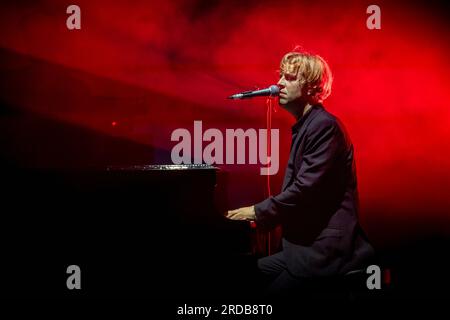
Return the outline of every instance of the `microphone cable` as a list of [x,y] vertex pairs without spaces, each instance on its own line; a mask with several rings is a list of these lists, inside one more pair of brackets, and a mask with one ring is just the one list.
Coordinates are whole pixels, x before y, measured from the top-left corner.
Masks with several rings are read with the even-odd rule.
[[[273,102],[274,98],[269,96],[266,100],[266,109],[267,107],[266,116],[266,131],[267,137],[266,141],[267,143],[266,150],[267,162],[266,160],[267,165],[269,165],[269,161],[271,161],[271,139],[272,117],[272,113],[276,111],[273,106]],[[267,234],[267,252],[270,257],[271,254],[271,244],[272,232],[269,231]],[[268,197],[271,197],[271,195],[270,174],[267,174],[267,193]]]

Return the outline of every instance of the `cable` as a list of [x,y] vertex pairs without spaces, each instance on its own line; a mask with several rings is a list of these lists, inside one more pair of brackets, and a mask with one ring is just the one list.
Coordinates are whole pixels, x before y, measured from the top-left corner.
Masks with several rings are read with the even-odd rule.
[[[266,162],[268,166],[271,160],[271,133],[272,121],[273,101],[273,97],[269,97],[266,101],[267,112],[266,113],[266,128],[267,138],[266,140],[267,144],[266,146],[267,160]],[[267,234],[267,252],[270,257],[271,254],[271,243],[272,233],[269,231]],[[271,197],[270,174],[269,175],[267,171],[267,193],[268,197]]]

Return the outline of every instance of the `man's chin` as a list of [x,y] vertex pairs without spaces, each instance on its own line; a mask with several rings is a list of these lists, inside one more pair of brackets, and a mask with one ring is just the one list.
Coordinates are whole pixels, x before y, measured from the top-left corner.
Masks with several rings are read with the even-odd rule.
[[286,101],[279,101],[278,104],[279,102],[279,107],[285,110],[289,111],[291,108],[291,104]]

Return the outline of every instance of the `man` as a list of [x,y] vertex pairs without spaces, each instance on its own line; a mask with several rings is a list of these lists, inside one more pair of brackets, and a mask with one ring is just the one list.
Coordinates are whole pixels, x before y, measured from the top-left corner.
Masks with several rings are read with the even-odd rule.
[[341,123],[332,115],[325,110],[322,104],[331,92],[332,74],[326,62],[320,56],[299,52],[289,52],[282,58],[280,66],[280,79],[278,83],[280,88],[279,105],[293,115],[297,121],[292,128],[292,144],[281,193],[252,206],[229,211],[227,217],[236,220],[255,220],[258,227],[269,230],[281,224],[282,228],[282,252],[258,260],[258,269],[272,280],[268,291],[272,293],[282,293],[291,288],[300,286],[303,279],[341,275],[359,268],[364,268],[373,255],[373,249],[367,240],[358,222],[357,211],[358,200],[353,147]]

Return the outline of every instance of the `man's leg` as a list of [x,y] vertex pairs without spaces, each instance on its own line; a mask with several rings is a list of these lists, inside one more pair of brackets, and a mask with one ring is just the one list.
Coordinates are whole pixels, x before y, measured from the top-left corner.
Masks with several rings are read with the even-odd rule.
[[258,267],[260,271],[264,276],[265,280],[267,281],[267,285],[265,291],[265,295],[274,296],[278,296],[287,295],[293,290],[295,291],[301,289],[301,280],[298,278],[291,275],[288,271],[283,252],[276,253],[277,254],[259,259],[258,262]]
[[301,279],[293,276],[287,270],[283,270],[276,279],[272,281],[266,290],[266,295],[272,296],[283,297],[292,297],[296,296],[300,294],[303,287]]
[[258,268],[265,278],[271,281],[275,279],[286,269],[286,265],[283,254],[284,253],[280,252],[273,255],[261,258],[257,262]]

